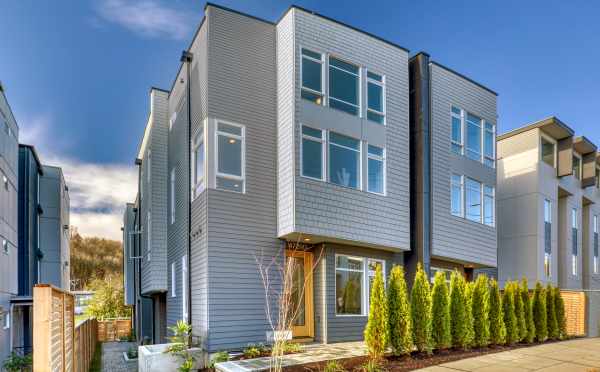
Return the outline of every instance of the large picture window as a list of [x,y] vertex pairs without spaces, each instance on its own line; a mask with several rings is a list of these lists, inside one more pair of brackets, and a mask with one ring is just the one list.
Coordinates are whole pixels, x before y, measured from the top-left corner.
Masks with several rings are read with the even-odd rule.
[[359,98],[360,76],[359,67],[330,56],[329,61],[329,106],[333,108],[338,109],[353,115],[359,115],[360,107]]
[[194,140],[192,146],[192,174],[193,196],[194,198],[200,194],[205,188],[205,144],[204,137],[202,129]]
[[314,129],[306,126],[302,126],[302,145],[301,149],[302,153],[301,159],[302,163],[302,175],[306,177],[322,180],[324,179],[323,163],[324,153],[324,144],[323,131],[318,129]]
[[481,161],[481,119],[478,117],[467,112],[466,129],[466,156],[474,160]]
[[384,189],[384,178],[385,170],[384,172],[385,164],[384,153],[384,149],[373,145],[368,145],[368,191],[375,193],[384,194],[385,190]]
[[466,188],[466,195],[465,199],[466,203],[466,218],[472,221],[481,222],[481,205],[482,201],[481,188],[481,183],[470,178],[466,178],[465,184]]
[[378,74],[368,71],[367,74],[367,99],[368,103],[367,112],[367,119],[380,124],[385,124],[385,92],[384,77]]
[[364,271],[363,264],[363,259],[355,257],[338,255],[336,258],[336,314],[341,315],[363,315],[363,290],[364,280],[363,275]]
[[228,123],[218,122],[216,134],[217,154],[216,188],[219,189],[238,192],[244,192],[244,179],[245,175],[244,168],[244,153],[245,149],[244,136],[244,127],[242,126]]
[[304,48],[301,49],[302,58],[302,66],[301,70],[302,78],[302,82],[301,97],[322,106],[323,102],[323,58],[322,54],[314,52]]
[[451,135],[451,143],[452,151],[457,154],[462,155],[463,151],[463,144],[462,121],[462,116],[463,112],[460,108],[452,107],[451,112],[451,128],[452,132]]
[[463,189],[464,191],[463,177],[460,175],[452,174],[451,179],[451,213],[456,216],[463,217]]
[[343,186],[355,188],[360,188],[360,141],[334,132],[329,132],[329,176],[330,182]]

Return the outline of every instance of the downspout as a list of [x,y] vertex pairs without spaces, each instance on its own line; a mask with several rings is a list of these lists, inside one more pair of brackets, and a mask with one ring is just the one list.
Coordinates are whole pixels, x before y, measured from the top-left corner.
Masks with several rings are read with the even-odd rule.
[[[191,206],[192,202],[191,166],[191,137],[192,133],[191,86],[191,78],[190,65],[193,59],[193,54],[188,51],[182,51],[181,63],[186,63],[187,83],[187,101],[188,131],[186,140],[187,142],[187,158],[188,170],[190,173],[187,178],[188,180],[188,230],[187,228],[188,236],[187,259],[187,309],[188,313],[187,319],[187,323],[191,325],[192,321],[191,274],[191,263],[192,255],[191,244],[192,212]],[[192,348],[192,335],[190,331],[188,339],[188,347]]]

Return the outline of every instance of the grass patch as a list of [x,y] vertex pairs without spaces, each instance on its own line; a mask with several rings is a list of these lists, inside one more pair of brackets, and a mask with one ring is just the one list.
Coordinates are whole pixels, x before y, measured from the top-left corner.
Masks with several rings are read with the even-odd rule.
[[101,342],[97,342],[96,347],[94,354],[94,355],[90,364],[89,372],[101,372],[102,367],[101,363],[102,351],[102,344]]

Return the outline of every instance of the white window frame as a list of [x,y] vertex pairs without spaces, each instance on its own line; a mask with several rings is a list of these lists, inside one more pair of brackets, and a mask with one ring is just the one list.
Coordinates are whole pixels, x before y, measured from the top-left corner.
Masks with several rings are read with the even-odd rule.
[[[484,209],[483,211],[484,197],[484,191],[483,189],[484,183],[473,178],[466,176],[464,178],[464,185],[465,183],[464,190],[465,194],[464,199],[464,213],[465,219],[469,221],[478,223],[483,224],[483,217]],[[480,203],[479,210],[480,208],[480,220],[476,221],[467,217],[467,208],[466,203],[467,201],[466,194],[468,190],[467,184],[467,180],[470,180],[479,183]]]
[[[327,157],[328,151],[326,150],[327,146],[327,131],[322,129],[317,128],[304,124],[300,124],[301,143],[300,144],[300,172],[301,176],[307,178],[320,181],[325,181],[327,178]],[[321,168],[321,178],[317,178],[305,175],[304,176],[303,169],[303,151],[304,153],[303,140],[305,139],[312,141],[321,143],[321,157],[322,161]],[[306,127],[315,130],[321,131],[321,138],[314,137],[303,133],[302,127]]]
[[[365,75],[367,78],[366,85],[367,83],[366,95],[367,95],[366,99],[367,115],[367,121],[368,119],[368,112],[371,112],[383,116],[383,123],[380,123],[373,121],[374,123],[385,126],[387,117],[386,114],[386,76],[375,71],[367,69]],[[379,85],[382,89],[382,105],[383,111],[381,112],[370,108],[369,105],[368,92],[369,84]],[[382,81],[378,81],[369,77],[369,72],[381,76]]]
[[[301,91],[303,90],[321,97],[321,101],[320,105],[325,105],[326,98],[325,89],[326,80],[325,77],[326,69],[325,58],[325,54],[321,52],[318,52],[311,48],[300,46],[299,52],[301,65],[300,68],[300,81]],[[317,63],[320,63],[321,67],[321,92],[316,91],[310,88],[303,86],[303,68],[304,58]],[[316,59],[310,56],[305,55],[302,53],[302,49],[305,49],[313,53],[318,54],[322,57],[320,59]],[[312,103],[319,104],[314,102]]]
[[[201,129],[197,135],[196,135],[192,144],[192,168],[191,172],[192,178],[192,195],[194,199],[203,192],[206,187],[206,153],[207,155],[206,147],[206,143],[204,133],[204,129]],[[204,149],[203,164],[204,174],[200,180],[198,179],[197,170],[197,150],[202,144]]]
[[[451,152],[457,154],[452,149],[452,144],[456,145],[460,147],[460,151],[457,155],[459,154],[464,156],[465,152],[465,148],[464,144],[465,140],[465,111],[457,106],[451,105],[451,109],[450,111],[451,115],[450,128]],[[452,118],[456,118],[460,120],[460,125],[461,141],[459,142],[454,141],[452,137]],[[452,109],[453,107],[460,110],[460,114],[454,113]]]
[[[482,147],[482,162],[485,166],[490,167],[490,166],[485,163],[486,159],[491,161],[491,169],[496,167],[496,125],[493,123],[482,119],[482,141],[481,139]],[[485,155],[486,150],[485,141],[485,137],[486,133],[491,133],[493,138],[492,145],[492,158]],[[490,130],[486,128],[486,124],[490,124],[493,128]]]
[[[482,183],[482,223],[487,226],[494,227],[495,227],[496,217],[495,212],[496,214],[496,204],[495,206],[496,198],[496,191],[494,186],[488,185]],[[491,188],[492,192],[492,223],[488,225],[485,221],[485,205],[486,193],[485,188],[487,187]]]
[[[592,252],[594,253],[593,258],[593,270],[594,274],[598,274],[599,270],[599,259],[597,255],[595,255],[594,248],[596,247],[592,247]],[[593,230],[596,235],[599,231],[598,220],[598,215],[594,215],[593,218]]]
[[544,252],[544,271],[547,278],[550,278],[551,276],[552,271],[551,267],[552,263],[552,257],[551,253]]
[[[461,175],[453,173],[450,178],[450,209],[451,215],[462,218],[466,217],[465,216],[465,188],[464,175]],[[452,210],[452,189],[454,186],[460,186],[460,214],[454,214]],[[460,184],[456,185],[453,183],[453,179],[452,175],[460,177]]]
[[429,279],[430,283],[433,283],[435,278],[435,273],[439,271],[439,272],[443,272],[446,278],[446,283],[449,284],[451,279],[450,276],[451,275],[453,271],[452,269],[439,267],[434,266],[430,266],[430,277]]
[[577,264],[578,257],[577,255],[573,255],[572,253],[572,274],[573,276],[577,276],[578,274],[578,262]]
[[[335,307],[335,317],[364,317],[367,312],[365,309],[365,293],[369,290],[365,288],[365,283],[369,284],[365,279],[365,271],[366,273],[365,264],[365,258],[363,257],[336,253],[334,259],[334,268],[335,272],[339,271],[352,272],[358,272],[362,273],[361,291],[363,298],[361,298],[361,314],[337,314],[337,304]],[[350,259],[357,260],[361,260],[361,270],[342,268],[337,268],[337,257],[346,257]],[[335,279],[334,288],[337,288],[337,275],[335,275]]]
[[[579,228],[578,215],[578,211],[576,208],[572,208],[571,217],[571,222],[572,228],[576,229],[578,234],[579,232]],[[579,247],[577,247],[577,255],[573,254],[571,255],[572,257],[572,275],[577,277],[578,273],[578,263]]]
[[171,265],[171,297],[174,298],[176,297],[176,277],[175,266],[175,262],[172,262]]
[[[357,115],[352,114],[337,108],[333,109],[341,111],[349,115],[357,116],[357,117],[362,118],[362,80],[363,68],[359,65],[346,59],[333,54],[327,54],[327,106],[331,107],[330,100],[334,100],[357,108]],[[350,103],[335,97],[331,97],[331,93],[329,88],[331,77],[329,71],[331,67],[342,72],[356,76],[358,80],[357,93],[357,97],[358,103],[356,104]],[[340,68],[331,64],[330,62],[331,58],[335,59],[354,66],[358,68],[358,73],[356,74]]]
[[187,255],[183,255],[181,258],[182,269],[181,273],[182,283],[182,318],[184,322],[188,322],[188,297],[187,293],[188,289],[188,282],[187,278],[188,272]]
[[578,209],[576,208],[572,208],[571,217],[571,227],[577,229],[579,229],[578,215]]
[[150,261],[151,259],[152,246],[151,243],[151,213],[149,210],[147,213],[147,261]]
[[176,212],[175,203],[176,196],[175,192],[176,178],[176,169],[174,166],[171,170],[170,175],[170,222],[171,224],[175,223]]
[[3,327],[4,330],[10,329],[11,322],[10,311],[6,311],[4,314],[4,318]]
[[[543,205],[544,211],[543,209],[544,215],[544,222],[547,222],[552,224],[552,201],[548,199],[544,199],[544,203]],[[549,208],[547,212],[546,208],[546,206],[547,204]]]
[[[382,149],[382,156],[377,155],[369,153],[369,143],[365,142],[366,147],[367,159],[366,166],[367,184],[366,191],[370,193],[381,195],[387,195],[386,178],[387,180],[386,173],[386,148],[375,145],[370,145]],[[369,188],[369,177],[368,179],[369,171],[369,159],[371,159],[382,162],[382,166],[383,178],[382,183],[383,181],[383,188],[382,192],[370,191]]]
[[471,112],[465,111],[464,116],[464,132],[465,136],[464,141],[465,142],[464,155],[469,159],[477,161],[472,157],[468,156],[468,152],[474,150],[469,150],[469,146],[468,135],[466,135],[468,132],[468,125],[469,121],[468,118],[469,114],[479,119],[478,123],[476,122],[471,122],[479,126],[480,131],[479,136],[480,152],[478,161],[482,163],[483,163],[483,156],[484,150],[483,141],[484,125],[484,121],[480,116],[475,114]]
[[[246,129],[244,125],[239,124],[222,120],[217,120],[215,124],[215,133],[214,137],[215,145],[215,149],[214,174],[215,188],[222,191],[241,193],[245,193],[246,187],[246,178],[245,180],[246,171],[245,167],[246,161]],[[219,134],[227,137],[236,139],[241,141],[241,176],[233,175],[219,172],[218,168],[219,166],[218,162],[219,162],[218,156],[219,152],[218,138]],[[242,182],[242,190],[238,191],[223,189],[217,187],[217,178],[223,178]],[[237,135],[227,132],[219,131],[219,125],[220,123],[240,128],[241,130],[241,135]]]
[[572,153],[574,158],[578,158],[579,169],[577,175],[573,174],[573,176],[579,180],[582,180],[582,172],[583,168],[582,157],[577,152],[573,151]]
[[[337,186],[344,187],[357,190],[363,190],[363,181],[362,183],[363,168],[362,149],[363,145],[361,140],[338,132],[332,131],[327,131],[327,182],[328,182]],[[359,160],[358,169],[359,167],[357,178],[358,183],[356,188],[351,186],[346,186],[335,183],[331,181],[330,172],[331,167],[329,161],[331,160],[330,151],[330,147],[331,145],[356,152],[358,152],[358,162]],[[338,134],[345,137],[351,138],[359,142],[358,149],[356,149],[335,143],[330,140],[330,133]]]
[[557,168],[557,141],[550,137],[542,133],[540,133],[539,152],[539,161],[550,166],[550,165],[543,161],[542,144],[542,139],[553,144],[553,168]]

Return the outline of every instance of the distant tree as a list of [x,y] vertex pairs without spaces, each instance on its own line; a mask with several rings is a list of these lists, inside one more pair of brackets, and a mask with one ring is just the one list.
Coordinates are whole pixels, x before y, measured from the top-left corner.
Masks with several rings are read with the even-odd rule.
[[454,347],[466,349],[469,345],[468,338],[468,328],[473,326],[467,322],[467,313],[468,304],[466,294],[466,282],[464,276],[456,270],[451,273],[450,290],[450,305],[451,327],[452,344]]
[[564,303],[564,301],[561,295],[560,289],[557,287],[552,288],[554,292],[555,308],[556,316],[559,333],[559,339],[563,339],[567,338],[566,321]]
[[123,284],[119,281],[115,281],[110,277],[105,280],[99,279],[95,279],[89,284],[89,288],[95,293],[90,300],[87,307],[86,312],[89,316],[101,319],[123,317],[131,317],[131,309],[124,304]]
[[546,340],[548,334],[547,321],[546,296],[545,290],[540,282],[537,282],[534,292],[532,304],[533,310],[533,317],[535,325],[535,334],[537,342],[542,342]]
[[122,276],[123,266],[122,268],[123,258],[122,246],[120,242],[96,237],[83,237],[75,230],[70,239],[70,274],[73,285],[71,290],[78,290],[89,289],[89,285],[93,279],[98,279],[103,280],[110,277],[117,281]]
[[533,312],[532,299],[529,294],[528,282],[526,278],[523,278],[521,285],[521,295],[523,302],[524,307],[525,321],[527,330],[527,334],[525,340],[527,343],[531,343],[534,341],[536,332],[535,323],[533,317]]
[[371,290],[370,299],[370,307],[367,325],[364,332],[365,340],[370,358],[373,360],[379,360],[383,358],[385,350],[387,346],[389,332],[388,325],[388,314],[387,303],[383,275],[381,265],[377,267]]
[[503,315],[503,310],[502,297],[501,297],[497,281],[494,279],[490,279],[489,284],[489,303],[488,307],[489,311],[489,315],[490,343],[499,345],[504,344],[506,339],[506,330]]
[[432,304],[430,286],[427,276],[419,262],[411,293],[411,313],[413,336],[413,342],[418,351],[422,352],[431,350],[431,308]]
[[471,303],[473,322],[473,333],[474,331],[473,346],[482,347],[489,345],[490,332],[489,311],[489,297],[488,280],[486,275],[479,275],[476,280],[472,292],[472,303]]
[[555,308],[555,304],[554,291],[552,285],[548,282],[546,289],[546,301],[547,323],[548,337],[553,340],[559,339],[559,328],[557,320]]
[[450,308],[448,286],[446,282],[446,273],[439,271],[435,274],[432,292],[432,339],[433,347],[439,349],[445,349],[451,346],[452,339],[451,330]]
[[506,344],[513,344],[519,341],[519,337],[520,337],[517,319],[515,312],[515,297],[514,293],[518,290],[517,284],[511,281],[507,281],[505,287],[504,293],[502,299],[503,309],[504,323],[506,331]]
[[519,284],[516,281],[512,283],[514,284],[513,293],[513,299],[515,307],[515,314],[517,323],[518,335],[518,341],[524,341],[527,336],[527,328],[525,312],[525,306],[523,302],[523,298]]
[[413,347],[410,308],[410,304],[404,270],[401,266],[396,265],[392,268],[388,284],[388,291],[387,295],[388,303],[389,334],[390,332],[389,340],[393,353],[397,356],[411,353]]

